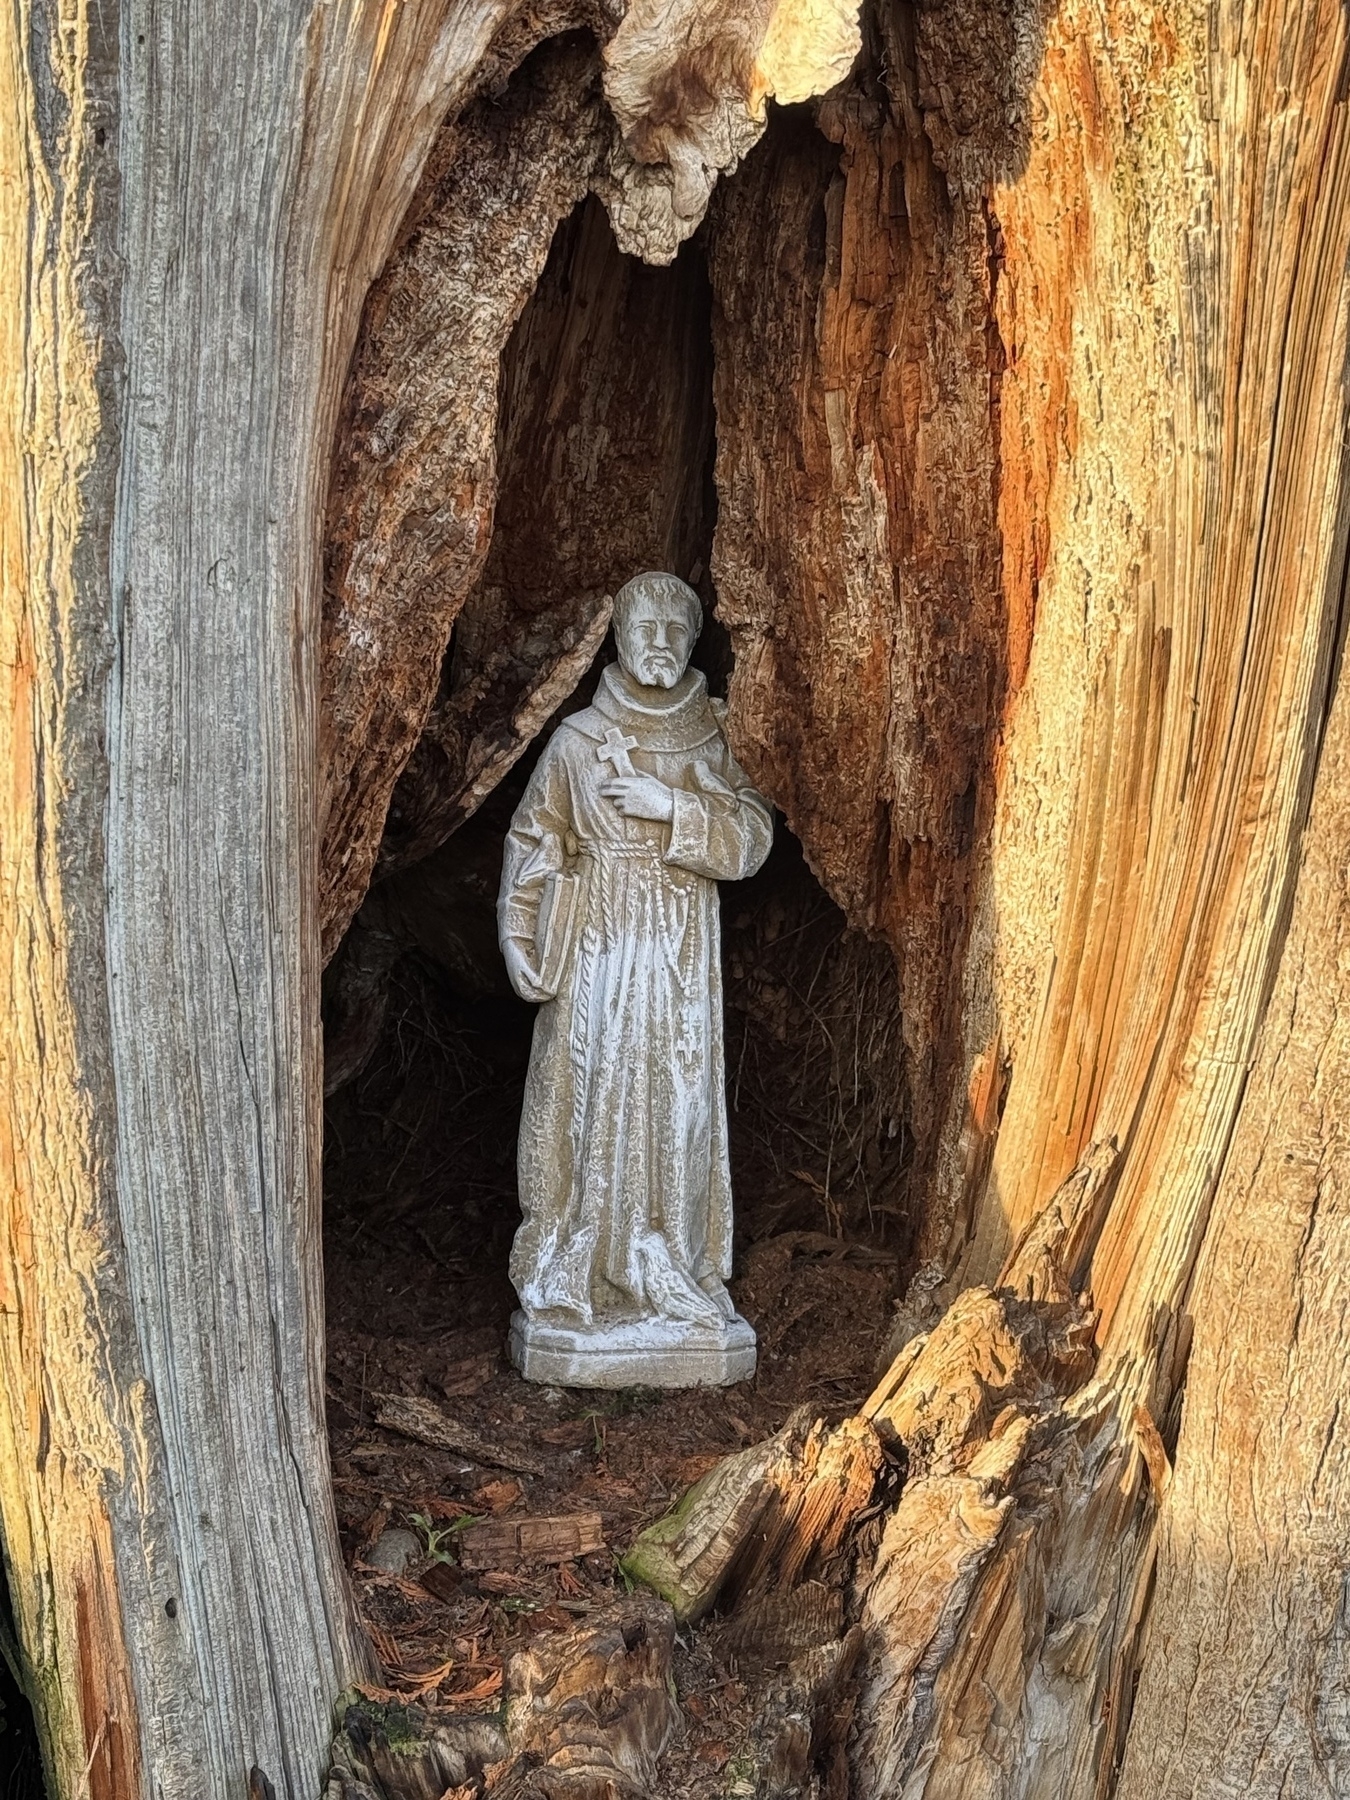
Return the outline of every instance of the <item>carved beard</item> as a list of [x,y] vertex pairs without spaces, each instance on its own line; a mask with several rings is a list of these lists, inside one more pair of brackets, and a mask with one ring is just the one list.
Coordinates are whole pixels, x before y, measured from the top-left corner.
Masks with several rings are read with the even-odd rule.
[[689,657],[687,653],[682,657],[672,649],[660,649],[632,645],[624,635],[618,639],[619,660],[626,673],[639,685],[671,689],[679,682],[688,665]]

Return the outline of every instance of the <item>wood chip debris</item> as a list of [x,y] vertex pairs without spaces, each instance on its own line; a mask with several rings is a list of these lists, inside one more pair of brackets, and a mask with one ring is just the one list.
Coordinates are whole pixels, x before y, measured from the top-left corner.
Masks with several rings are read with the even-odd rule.
[[547,1517],[488,1520],[465,1529],[460,1538],[461,1565],[468,1571],[499,1570],[521,1562],[555,1564],[567,1563],[605,1547],[601,1515],[593,1512]]

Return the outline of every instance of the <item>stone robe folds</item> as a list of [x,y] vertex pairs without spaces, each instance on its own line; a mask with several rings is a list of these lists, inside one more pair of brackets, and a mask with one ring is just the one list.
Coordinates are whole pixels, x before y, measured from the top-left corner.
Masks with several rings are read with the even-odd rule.
[[[570,878],[570,924],[556,991],[537,1016],[519,1139],[519,1187],[524,1219],[514,1242],[510,1272],[523,1308],[513,1328],[513,1354],[528,1375],[586,1385],[623,1385],[629,1380],[680,1380],[679,1345],[722,1339],[737,1326],[753,1367],[753,1333],[736,1315],[723,1284],[731,1269],[731,1206],[723,1058],[718,881],[752,875],[766,858],[773,836],[770,812],[731,755],[700,674],[689,670],[671,691],[636,686],[613,664],[604,671],[594,705],[566,720],[547,745],[506,837],[499,917],[501,935],[537,945],[540,907],[556,905],[557,877]],[[671,823],[625,818],[600,789],[616,772],[652,775],[675,791]],[[593,1350],[613,1379],[569,1355],[529,1365],[530,1332],[534,1343]],[[739,1372],[701,1373],[690,1363],[684,1379],[737,1380]]]

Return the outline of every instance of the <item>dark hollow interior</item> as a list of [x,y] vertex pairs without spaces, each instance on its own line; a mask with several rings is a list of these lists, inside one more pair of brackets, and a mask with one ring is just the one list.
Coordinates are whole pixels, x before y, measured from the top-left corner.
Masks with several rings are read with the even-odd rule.
[[[541,746],[564,713],[588,703],[613,643],[604,643],[565,701],[549,679],[585,643],[600,600],[641,569],[669,568],[699,589],[706,623],[694,655],[716,696],[726,696],[735,656],[711,574],[716,523],[715,300],[701,234],[664,270],[621,256],[601,206],[588,200],[558,227],[546,267],[501,358],[495,527],[483,569],[456,622],[427,729],[392,797],[374,883],[325,979],[325,1217],[329,1430],[337,1518],[359,1608],[388,1681],[401,1690],[429,1670],[443,1705],[491,1705],[513,1649],[610,1603],[625,1580],[617,1560],[638,1532],[728,1453],[771,1436],[801,1406],[832,1420],[852,1412],[872,1386],[911,1258],[908,1130],[897,978],[891,948],[850,928],[780,816],[773,853],[755,878],[723,887],[721,906],[728,1119],[735,1216],[731,1297],[758,1334],[756,1376],[728,1390],[569,1392],[523,1381],[506,1362],[510,1245],[519,1220],[514,1156],[535,1011],[511,993],[497,945],[495,910],[504,835]],[[604,1547],[560,1568],[525,1560],[483,1573],[449,1551],[409,1582],[372,1569],[391,1530],[411,1530],[428,1554],[484,1516],[598,1520]],[[678,1666],[685,1688],[733,1692],[715,1642],[701,1633]],[[691,1737],[663,1792],[703,1793],[702,1752]],[[542,682],[557,709],[528,742],[516,723]],[[463,804],[465,772],[484,751],[496,779],[477,806]],[[749,1731],[748,1689],[713,1733]],[[440,1423],[409,1437],[407,1398]],[[774,129],[815,130],[802,110]]]
[[[358,1067],[328,1096],[325,1132],[326,1234],[331,1321],[383,1339],[458,1340],[470,1349],[502,1341],[513,1301],[505,1266],[516,1223],[515,1144],[534,1010],[511,995],[496,946],[494,908],[504,834],[540,745],[562,715],[586,703],[613,645],[607,641],[589,674],[486,801],[441,847],[407,867],[390,856],[325,981],[328,1042],[359,1040]],[[722,890],[726,1063],[737,1247],[735,1294],[761,1334],[763,1381],[803,1399],[853,1398],[871,1370],[907,1247],[906,1150],[897,988],[890,950],[848,928],[780,817],[772,856],[757,877]],[[474,656],[504,601],[527,619],[579,585],[611,591],[641,566],[669,566],[699,588],[707,622],[693,658],[723,696],[733,661],[709,569],[716,516],[709,280],[699,236],[668,269],[653,269],[619,253],[601,206],[588,199],[559,227],[547,267],[503,355],[498,438],[500,489],[489,561],[463,612],[442,671],[443,693],[472,678]],[[851,1246],[866,1250],[867,1297],[841,1317],[835,1283],[818,1277]],[[396,792],[385,841],[397,843],[402,824]],[[351,980],[363,960],[377,968],[375,983]]]
[[0,1800],[41,1800],[47,1791],[44,1783],[36,1725],[31,1705],[20,1683],[17,1650],[17,1640],[5,1571],[0,1564]]

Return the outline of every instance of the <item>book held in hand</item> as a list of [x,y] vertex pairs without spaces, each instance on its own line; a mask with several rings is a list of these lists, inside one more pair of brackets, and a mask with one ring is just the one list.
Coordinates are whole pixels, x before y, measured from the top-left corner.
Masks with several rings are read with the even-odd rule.
[[555,997],[564,983],[570,959],[576,918],[577,877],[564,871],[549,873],[545,880],[539,906],[535,943],[539,987],[550,998]]

